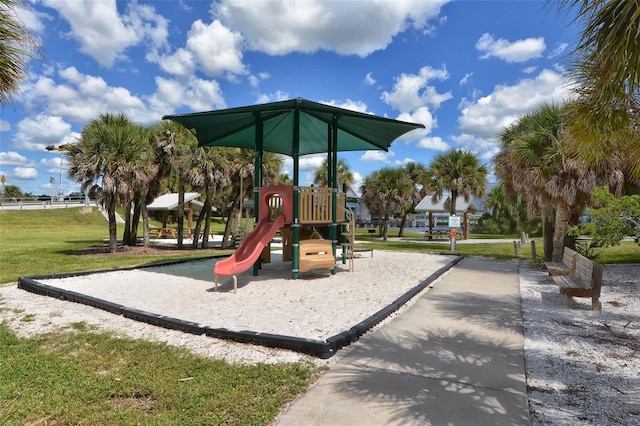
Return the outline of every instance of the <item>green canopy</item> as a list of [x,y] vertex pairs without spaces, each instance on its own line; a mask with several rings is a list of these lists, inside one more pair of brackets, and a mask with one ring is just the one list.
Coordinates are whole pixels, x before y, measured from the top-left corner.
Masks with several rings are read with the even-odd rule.
[[[335,124],[337,128],[336,151],[388,150],[393,141],[404,134],[417,128],[425,128],[420,124],[404,122],[296,98],[284,101],[205,112],[164,116],[163,119],[168,119],[179,123],[194,133],[200,146],[221,146],[257,149],[256,132],[256,123],[262,123],[262,150],[296,157],[302,155],[331,152],[328,142],[331,138],[329,129]],[[295,134],[296,116],[299,120],[299,134]]]

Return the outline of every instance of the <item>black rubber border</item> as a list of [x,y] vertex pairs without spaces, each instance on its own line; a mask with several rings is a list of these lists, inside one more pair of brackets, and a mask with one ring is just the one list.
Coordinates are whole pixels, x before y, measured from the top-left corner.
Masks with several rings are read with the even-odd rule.
[[104,272],[123,271],[196,261],[221,256],[213,256],[182,260],[156,262],[140,266],[76,273],[22,277],[18,278],[18,288],[36,294],[87,305],[127,318],[156,326],[188,333],[238,342],[291,350],[324,359],[334,356],[338,350],[355,342],[363,335],[399,309],[404,304],[426,288],[442,275],[462,260],[464,256],[458,256],[432,274],[423,281],[374,314],[349,329],[328,338],[324,341],[290,336],[244,330],[236,331],[220,328],[213,328],[196,323],[145,311],[129,308],[112,302],[75,292],[66,290],[40,283],[37,279],[50,279],[89,275]]

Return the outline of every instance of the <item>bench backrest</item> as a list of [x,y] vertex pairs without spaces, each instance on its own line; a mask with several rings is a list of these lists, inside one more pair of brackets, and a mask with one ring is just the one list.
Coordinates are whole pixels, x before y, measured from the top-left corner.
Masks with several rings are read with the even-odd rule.
[[564,247],[563,252],[563,256],[562,263],[571,269],[571,274],[574,274],[576,269],[577,256],[579,255],[577,252],[568,247]]
[[[576,253],[576,265],[574,275],[578,277],[582,281],[589,284],[592,290],[592,294],[595,296],[600,296],[602,281],[603,267],[602,265],[592,261],[580,254]],[[566,251],[569,248],[565,248]]]

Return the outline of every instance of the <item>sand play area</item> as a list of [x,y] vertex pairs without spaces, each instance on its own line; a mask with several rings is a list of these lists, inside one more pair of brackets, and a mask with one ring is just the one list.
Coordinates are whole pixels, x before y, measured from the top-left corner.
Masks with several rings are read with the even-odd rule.
[[[273,252],[270,264],[264,264],[257,277],[250,270],[238,276],[238,292],[234,295],[232,278],[223,278],[216,292],[212,271],[216,258],[129,270],[123,270],[58,278],[35,278],[37,283],[89,296],[131,309],[173,318],[214,329],[292,337],[303,340],[322,341],[340,334],[365,321],[408,293],[427,290],[434,273],[441,273],[459,258],[452,256],[399,252],[374,251],[357,254],[353,273],[339,260],[335,276],[325,269],[301,273],[297,281],[291,278],[291,262],[282,262],[278,252]],[[218,354],[232,362],[262,362],[295,361],[305,356],[281,350],[249,345],[157,327],[96,308],[7,287],[2,289],[2,298],[11,305],[24,303],[44,332],[62,324],[84,321],[101,329],[112,330],[134,337],[148,337],[178,345],[185,345],[207,355]],[[21,327],[19,322],[11,325],[19,335]]]

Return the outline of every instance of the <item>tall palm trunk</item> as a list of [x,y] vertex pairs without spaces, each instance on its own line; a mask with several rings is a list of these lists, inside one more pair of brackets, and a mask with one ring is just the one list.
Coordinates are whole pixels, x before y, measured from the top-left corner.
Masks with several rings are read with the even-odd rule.
[[181,178],[179,181],[178,199],[177,216],[177,245],[178,249],[183,249],[184,227],[184,204],[185,188],[184,183]]
[[228,212],[223,239],[221,247],[223,249],[227,248],[227,244],[231,235],[231,230],[234,224],[233,218],[235,217],[235,213],[241,197],[240,194],[234,198],[230,211]]
[[562,262],[563,250],[567,233],[569,216],[569,210],[566,203],[561,202],[556,205],[555,224],[555,228],[553,238],[553,247],[552,262]]
[[144,248],[149,246],[149,220],[148,211],[146,207],[146,203],[142,203],[141,208],[141,214],[143,222],[143,244]]
[[117,250],[117,228],[115,211],[115,207],[114,202],[108,201],[105,207],[107,210],[109,226],[109,251],[114,254]]
[[388,231],[389,225],[388,227],[389,221],[389,216],[391,216],[387,213],[385,213],[384,218],[382,225],[381,233],[382,235],[383,241],[387,241],[388,235]]
[[204,227],[202,246],[204,248],[208,248],[208,237],[210,234],[212,215],[212,208],[211,210],[213,195],[210,190],[206,190],[206,197],[203,209],[204,214],[205,218]]
[[406,225],[406,221],[408,213],[405,211],[402,216],[402,217],[399,230],[398,237],[403,237],[404,229]]
[[553,245],[553,229],[552,212],[550,208],[542,208],[542,223],[543,243],[544,259],[548,262],[552,261]]
[[131,215],[132,203],[131,201],[127,201],[124,206],[124,221],[125,221],[123,233],[123,245],[131,245]]

